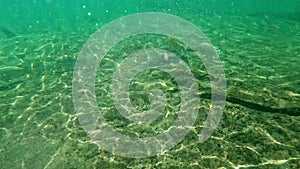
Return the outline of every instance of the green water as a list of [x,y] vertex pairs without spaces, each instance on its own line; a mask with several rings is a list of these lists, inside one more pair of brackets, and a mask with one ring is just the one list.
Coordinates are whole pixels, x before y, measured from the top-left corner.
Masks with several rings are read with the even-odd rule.
[[[300,2],[293,0],[268,0],[264,1],[254,0],[249,1],[227,0],[200,1],[152,0],[146,1],[129,0],[124,2],[113,0],[85,1],[81,0],[69,1],[45,0],[41,1],[19,0],[0,0],[0,154],[0,168],[67,168],[85,169],[90,168],[118,169],[163,168],[167,169],[188,168],[300,168],[300,16]],[[169,112],[168,119],[163,116],[149,126],[140,126],[132,123],[118,114],[110,98],[109,84],[116,65],[130,53],[142,48],[155,47],[171,51],[179,55],[190,66],[199,85],[201,101],[198,118],[189,134],[178,144],[164,154],[146,158],[127,158],[112,154],[93,143],[81,126],[76,115],[72,98],[72,81],[74,67],[78,56],[85,43],[92,34],[103,26],[120,17],[141,12],[162,12],[178,16],[192,23],[205,33],[217,51],[223,64],[226,77],[227,89],[226,105],[220,122],[210,139],[203,143],[199,143],[198,138],[209,110],[211,88],[208,76],[202,63],[193,59],[194,53],[183,46],[178,41],[159,36],[135,37],[125,40],[110,51],[97,74],[96,79],[99,83],[95,85],[98,105],[102,108],[103,115],[118,132],[134,137],[145,137],[155,135],[167,129],[173,123],[179,109],[180,101],[178,86],[168,74],[158,71],[140,72],[130,86],[132,104],[140,110],[147,110],[149,106],[146,90],[158,88],[166,92],[168,99],[165,115]]]

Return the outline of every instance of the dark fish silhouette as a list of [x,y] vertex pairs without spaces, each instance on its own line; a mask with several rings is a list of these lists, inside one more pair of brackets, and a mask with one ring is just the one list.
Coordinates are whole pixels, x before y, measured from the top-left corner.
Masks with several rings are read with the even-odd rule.
[[11,38],[17,36],[16,34],[11,31],[7,29],[2,27],[1,29],[0,27],[0,31],[8,38]]

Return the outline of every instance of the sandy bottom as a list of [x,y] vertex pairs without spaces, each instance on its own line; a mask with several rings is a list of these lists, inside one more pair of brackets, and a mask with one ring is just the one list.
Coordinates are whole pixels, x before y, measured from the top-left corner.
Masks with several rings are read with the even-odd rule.
[[[208,76],[202,63],[194,59],[192,52],[177,49],[178,43],[162,37],[160,42],[164,42],[165,48],[181,54],[185,60],[190,66],[198,81],[201,99],[199,115],[194,127],[181,143],[177,145],[163,155],[142,159],[132,159],[115,156],[94,144],[81,127],[76,116],[72,99],[72,82],[73,70],[77,57],[89,35],[79,33],[67,33],[24,35],[0,40],[0,110],[1,114],[0,123],[0,164],[6,168],[128,168],[136,169],[143,168],[245,168],[298,168],[300,164],[300,78],[300,29],[299,22],[289,20],[252,16],[247,17],[229,16],[222,17],[217,15],[185,18],[200,27],[216,48],[224,65],[227,82],[227,100],[222,119],[216,130],[210,139],[202,144],[197,141],[210,106],[210,86]],[[141,110],[146,110],[148,105],[146,89],[158,87],[165,90],[169,99],[169,104],[160,123],[140,127],[129,122],[122,122],[122,117],[116,111],[109,97],[109,84],[114,68],[128,53],[142,47],[144,37],[137,37],[138,40],[127,40],[111,51],[101,65],[96,78],[96,92],[98,104],[103,112],[104,116],[116,130],[122,133],[137,137],[154,135],[168,128],[174,120],[180,101],[177,88],[170,78],[161,72],[145,72],[139,75],[132,83],[130,96],[134,105]],[[155,41],[155,37],[150,37],[148,47],[164,47]],[[122,47],[134,43],[129,49]]]

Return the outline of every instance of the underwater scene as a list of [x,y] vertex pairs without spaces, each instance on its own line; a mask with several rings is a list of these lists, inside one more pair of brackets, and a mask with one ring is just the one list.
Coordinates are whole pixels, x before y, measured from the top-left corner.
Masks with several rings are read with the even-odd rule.
[[7,169],[183,169],[271,168],[286,169],[300,168],[300,1],[296,0],[130,0],[123,1],[117,0],[0,0],[0,168]]

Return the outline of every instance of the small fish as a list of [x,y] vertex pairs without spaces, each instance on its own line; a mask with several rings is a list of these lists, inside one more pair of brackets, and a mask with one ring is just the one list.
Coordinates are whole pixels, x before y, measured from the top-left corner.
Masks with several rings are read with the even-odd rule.
[[165,61],[168,61],[169,60],[169,56],[167,52],[164,52],[163,56]]
[[17,36],[16,34],[7,29],[2,27],[1,29],[0,27],[1,32],[8,38],[11,38]]

